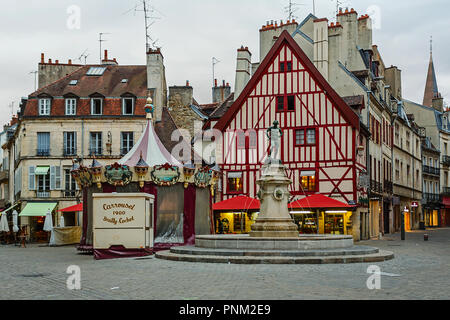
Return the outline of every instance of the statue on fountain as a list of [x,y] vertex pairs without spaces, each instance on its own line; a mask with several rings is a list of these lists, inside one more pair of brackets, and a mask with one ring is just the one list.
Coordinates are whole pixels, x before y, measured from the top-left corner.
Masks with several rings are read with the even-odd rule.
[[267,137],[269,140],[270,147],[269,152],[269,157],[267,161],[267,162],[272,163],[281,164],[280,149],[281,137],[282,139],[283,134],[282,130],[279,127],[279,123],[276,119],[276,121],[274,121],[273,126],[268,129],[266,133]]
[[281,151],[280,144],[283,134],[278,121],[274,121],[273,126],[267,130],[267,135],[270,145],[269,157],[261,170],[261,176],[257,181],[259,188],[258,196],[261,202],[261,208],[260,213],[255,223],[251,228],[250,236],[257,238],[267,237],[282,238],[296,238],[299,236],[298,229],[289,213],[288,206],[290,195],[288,187],[293,181],[287,177],[285,167],[282,163],[280,155]]

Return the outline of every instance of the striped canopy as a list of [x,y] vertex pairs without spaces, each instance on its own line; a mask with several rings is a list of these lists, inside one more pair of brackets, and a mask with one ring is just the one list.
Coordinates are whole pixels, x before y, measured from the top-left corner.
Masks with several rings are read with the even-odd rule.
[[168,163],[174,166],[182,167],[182,164],[170,154],[160,140],[155,131],[151,120],[148,120],[146,128],[142,136],[129,153],[122,158],[118,163],[122,165],[133,167],[140,161],[141,157],[146,163],[150,167],[161,165]]

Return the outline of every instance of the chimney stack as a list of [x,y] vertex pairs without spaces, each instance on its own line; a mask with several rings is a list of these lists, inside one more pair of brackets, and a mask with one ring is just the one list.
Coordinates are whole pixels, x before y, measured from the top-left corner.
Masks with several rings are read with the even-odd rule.
[[159,48],[155,49],[149,49],[147,53],[147,83],[148,89],[151,95],[153,100],[153,104],[155,107],[155,111],[154,115],[155,121],[161,121],[162,117],[162,108],[167,105],[167,87],[165,74],[164,59],[162,54]]
[[187,86],[173,86],[169,87],[169,107],[174,108],[182,106],[189,106],[193,104],[193,89],[187,82]]
[[115,58],[111,60],[108,59],[108,50],[104,50],[104,59],[102,61],[102,65],[118,65],[118,63],[116,59],[117,58]]
[[314,44],[313,57],[313,61],[315,66],[319,70],[326,80],[328,80],[329,64],[329,60],[328,53],[329,55],[328,30],[328,19],[324,18],[314,20],[313,24],[313,38]]
[[224,79],[222,85],[223,86],[218,87],[217,84],[217,79],[215,82],[215,86],[212,90],[212,102],[215,103],[220,103],[224,101],[231,93],[231,88],[229,85],[229,83],[226,83]]
[[235,99],[237,99],[247,84],[250,79],[252,67],[251,62],[251,53],[248,48],[241,46],[241,48],[237,50],[237,65],[236,69],[235,90]]
[[54,63],[52,63],[52,59],[48,59],[48,62],[45,61],[45,54],[41,53],[40,61],[38,64],[38,84],[37,88],[39,89],[48,85],[64,77],[78,69],[82,65],[73,64],[71,59],[69,59],[67,64],[61,63],[59,59],[56,59]]

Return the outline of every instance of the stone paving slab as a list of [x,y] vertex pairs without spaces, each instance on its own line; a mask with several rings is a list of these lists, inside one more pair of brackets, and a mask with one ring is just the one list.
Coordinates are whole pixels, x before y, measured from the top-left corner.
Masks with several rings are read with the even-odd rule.
[[[0,299],[69,300],[145,300],[149,299],[172,300],[311,300],[345,299],[364,300],[435,300],[450,299],[450,229],[426,230],[430,236],[429,241],[424,243],[423,232],[406,233],[406,241],[401,241],[399,234],[387,235],[384,240],[366,241],[357,244],[394,252],[395,259],[387,261],[374,263],[381,271],[381,290],[371,290],[367,289],[368,268],[372,263],[283,265],[210,264],[168,261],[151,257],[144,259],[126,259],[95,261],[92,256],[77,254],[75,247],[66,247],[54,248],[33,246],[23,249],[13,246],[0,246]],[[71,291],[66,288],[67,275],[66,270],[69,265],[78,265],[81,270],[81,290]]]

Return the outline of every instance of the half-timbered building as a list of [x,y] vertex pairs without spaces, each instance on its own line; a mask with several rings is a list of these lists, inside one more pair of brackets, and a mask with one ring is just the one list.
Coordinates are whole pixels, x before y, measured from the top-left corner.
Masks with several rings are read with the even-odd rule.
[[[366,170],[365,133],[361,133],[360,118],[333,89],[288,32],[284,30],[242,92],[215,127],[222,132],[222,143],[216,152],[223,173],[222,188],[222,200],[241,195],[256,197],[258,191],[256,182],[260,175],[260,170],[268,155],[269,142],[266,136],[267,129],[277,120],[283,132],[281,144],[281,159],[287,169],[288,176],[292,179],[291,192],[293,201],[314,194],[321,194],[348,204],[358,204],[358,200],[361,195],[357,185],[360,172]],[[347,212],[344,221],[354,227],[346,229],[358,238],[359,226],[359,214]],[[344,213],[342,210],[329,211],[330,214]]]

